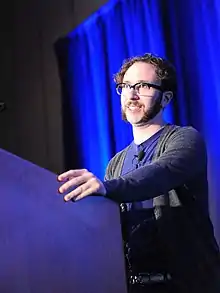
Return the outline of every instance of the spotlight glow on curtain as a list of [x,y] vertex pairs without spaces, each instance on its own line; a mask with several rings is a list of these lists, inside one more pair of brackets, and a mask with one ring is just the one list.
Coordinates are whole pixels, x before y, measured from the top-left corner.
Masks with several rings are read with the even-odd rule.
[[68,78],[65,84],[70,94],[64,97],[70,100],[71,113],[74,118],[74,133],[68,134],[76,137],[77,141],[81,167],[87,168],[103,179],[106,165],[111,157],[129,143],[132,139],[130,126],[121,121],[120,106],[120,99],[115,92],[115,87],[112,76],[119,68],[124,59],[132,56],[150,52],[166,57],[174,63],[177,69],[178,81],[178,91],[176,100],[165,113],[166,119],[170,122],[175,122],[181,125],[190,124],[197,128],[203,135],[207,143],[209,158],[210,201],[213,220],[216,228],[216,234],[220,240],[220,218],[217,214],[220,204],[218,193],[218,183],[220,171],[220,153],[218,149],[220,140],[220,84],[219,80],[220,72],[220,57],[219,53],[220,43],[220,10],[218,0],[205,0],[201,1],[193,0],[178,1],[172,0],[163,1],[159,0],[116,0],[112,0],[66,37],[68,44],[65,53],[68,58],[68,64],[65,68]]
[[146,1],[111,1],[96,13],[68,36],[69,40],[69,72],[71,75],[69,87],[72,87],[72,113],[77,119],[77,130],[80,150],[83,154],[81,164],[102,178],[109,159],[118,151],[127,145],[132,139],[130,127],[121,121],[120,98],[115,91],[115,85],[113,81],[113,76],[118,70],[125,58],[147,52],[152,52],[165,57],[165,49],[162,31],[162,25],[158,7],[159,1],[155,1]]

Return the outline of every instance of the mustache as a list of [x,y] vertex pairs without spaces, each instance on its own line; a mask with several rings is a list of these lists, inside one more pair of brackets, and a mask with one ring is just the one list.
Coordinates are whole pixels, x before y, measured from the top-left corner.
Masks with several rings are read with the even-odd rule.
[[135,106],[139,107],[144,106],[138,101],[130,101],[126,103],[125,106],[126,107]]

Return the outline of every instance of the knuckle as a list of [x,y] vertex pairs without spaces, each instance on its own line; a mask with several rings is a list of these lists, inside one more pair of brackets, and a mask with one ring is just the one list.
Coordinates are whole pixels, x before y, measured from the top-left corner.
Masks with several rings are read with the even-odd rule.
[[91,179],[91,183],[92,185],[94,190],[97,191],[100,187],[100,182],[96,179],[98,178],[93,178]]
[[78,194],[81,194],[83,191],[83,187],[81,185],[78,190]]
[[89,178],[91,178],[91,180],[96,177],[94,175],[93,173],[88,171],[87,175],[88,175]]
[[76,180],[72,179],[71,180],[67,182],[67,184],[68,188],[69,188],[73,187],[76,183]]
[[90,180],[90,184],[91,182],[94,186],[97,182],[97,181],[96,177],[93,176]]

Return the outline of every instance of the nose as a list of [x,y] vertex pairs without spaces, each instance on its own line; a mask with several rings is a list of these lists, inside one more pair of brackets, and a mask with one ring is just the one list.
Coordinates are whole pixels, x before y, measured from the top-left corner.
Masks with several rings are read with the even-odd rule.
[[137,94],[135,90],[133,89],[131,89],[129,94],[128,97],[129,100],[139,100],[140,98]]
[[131,100],[139,100],[140,98],[136,93],[132,93],[134,94],[131,94],[130,99]]

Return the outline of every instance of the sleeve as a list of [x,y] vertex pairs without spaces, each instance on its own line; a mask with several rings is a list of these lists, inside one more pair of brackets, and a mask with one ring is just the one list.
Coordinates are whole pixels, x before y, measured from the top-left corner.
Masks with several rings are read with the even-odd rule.
[[104,185],[106,189],[106,197],[120,203],[125,202],[144,201],[156,197],[180,186],[186,183],[202,173],[206,172],[207,162],[206,148],[203,140],[199,133],[193,128],[182,127],[178,129],[169,139],[167,143],[166,149],[160,157],[155,161],[129,173],[122,177],[115,179],[105,181]]
[[105,172],[104,181],[109,180],[113,178],[112,173],[112,165],[113,159],[111,159],[108,164]]

